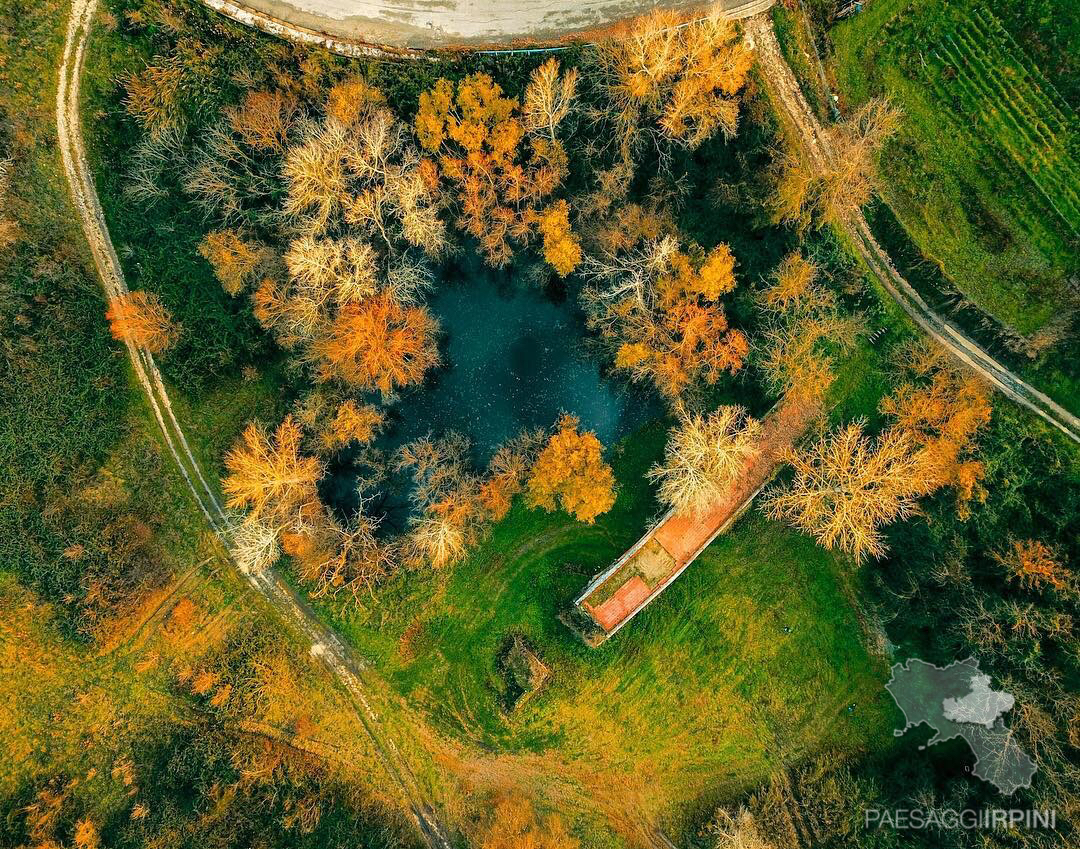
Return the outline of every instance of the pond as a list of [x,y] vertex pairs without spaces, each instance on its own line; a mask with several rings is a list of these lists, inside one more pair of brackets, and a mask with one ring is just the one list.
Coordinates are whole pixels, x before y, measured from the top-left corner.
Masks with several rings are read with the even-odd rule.
[[[597,359],[586,351],[587,330],[574,293],[557,284],[543,289],[508,274],[490,269],[469,258],[460,265],[446,267],[427,304],[441,324],[441,366],[431,374],[424,387],[407,393],[388,410],[388,428],[377,445],[388,452],[413,439],[457,430],[471,439],[474,462],[482,469],[499,445],[526,428],[550,427],[564,411],[579,416],[583,429],[592,430],[607,447],[657,415],[660,406],[652,394],[618,379],[602,377]],[[331,502],[340,509],[353,511],[356,471],[344,457],[327,483]]]

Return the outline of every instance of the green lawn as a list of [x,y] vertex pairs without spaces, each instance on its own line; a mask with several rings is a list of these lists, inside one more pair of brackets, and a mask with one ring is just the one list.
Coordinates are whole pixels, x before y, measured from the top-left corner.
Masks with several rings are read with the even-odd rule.
[[1080,135],[1073,112],[1021,45],[1010,36],[992,13],[969,0],[874,0],[860,14],[832,29],[839,89],[851,105],[885,93],[904,111],[903,128],[882,156],[883,194],[916,244],[976,304],[999,321],[1026,335],[1035,334],[1067,306],[1066,279],[1076,271],[1074,246],[1078,224],[1075,182]]
[[[442,734],[543,769],[548,788],[567,780],[598,797],[618,786],[622,798],[645,806],[645,816],[663,815],[752,786],[782,761],[831,746],[850,752],[884,748],[891,740],[892,717],[883,688],[885,662],[869,656],[843,584],[853,573],[851,563],[822,551],[808,538],[750,512],[731,533],[719,539],[655,602],[600,649],[587,649],[558,618],[589,579],[631,544],[658,510],[641,475],[661,451],[664,431],[657,423],[626,442],[614,462],[621,487],[616,507],[592,526],[518,505],[466,562],[445,575],[407,574],[382,590],[371,611],[337,623],[412,705],[421,707]],[[500,705],[505,684],[496,660],[509,635],[523,634],[553,673],[545,688],[509,716]]]

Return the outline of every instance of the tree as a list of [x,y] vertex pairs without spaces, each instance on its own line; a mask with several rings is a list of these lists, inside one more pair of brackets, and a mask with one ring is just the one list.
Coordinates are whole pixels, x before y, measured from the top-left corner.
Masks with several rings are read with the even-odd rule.
[[744,408],[736,406],[723,406],[706,415],[684,415],[669,435],[663,464],[653,464],[648,474],[649,478],[660,483],[659,499],[681,513],[704,513],[715,505],[757,451],[760,434],[760,423],[749,416]]
[[271,438],[258,423],[250,423],[234,446],[225,455],[225,465],[229,475],[222,481],[228,507],[249,509],[252,515],[276,521],[283,525],[291,525],[304,515],[319,507],[316,485],[324,472],[324,466],[314,457],[303,456],[300,452],[302,433],[291,415],[285,417]]
[[774,199],[777,220],[793,222],[805,228],[817,214],[822,222],[842,224],[861,212],[872,196],[877,156],[887,140],[895,133],[899,125],[900,112],[885,99],[872,99],[846,121],[827,130],[828,144],[820,148],[825,162],[816,164],[808,158],[787,154],[780,161],[780,174]]
[[694,149],[719,129],[727,138],[735,134],[738,114],[737,92],[743,87],[754,56],[738,35],[733,22],[718,10],[694,21],[683,21],[677,13],[659,10],[636,20],[627,34],[621,32],[596,47],[601,83],[613,107],[617,137],[626,160],[645,134]]
[[822,437],[805,449],[791,451],[788,458],[796,473],[790,484],[774,486],[765,494],[764,509],[771,518],[782,520],[815,537],[824,547],[849,552],[860,562],[868,556],[878,558],[884,555],[886,548],[880,529],[896,519],[909,517],[915,509],[917,498],[929,491],[917,447],[906,433],[895,430],[885,431],[876,442],[865,435],[861,424],[853,423]]
[[230,549],[233,559],[243,572],[259,573],[270,567],[280,558],[282,551],[280,543],[278,527],[273,523],[254,514],[236,518],[230,524],[232,543]]
[[613,351],[615,368],[626,371],[634,380],[650,380],[667,398],[675,400],[698,380],[714,385],[724,372],[736,373],[742,367],[750,346],[744,334],[730,327],[719,298],[734,288],[734,258],[726,245],[720,245],[706,253],[694,245],[689,252],[680,251],[674,236],[666,236],[633,250],[588,257],[581,268],[589,280],[582,297],[588,324]]
[[560,277],[565,277],[577,268],[582,256],[581,245],[571,231],[569,220],[569,206],[565,200],[560,200],[540,213],[538,224],[538,230],[543,239],[543,250],[545,259],[555,270]]
[[271,253],[265,246],[245,240],[236,229],[226,229],[209,233],[203,240],[198,249],[200,254],[209,262],[227,294],[235,296],[243,292],[251,283],[256,271]]
[[764,301],[767,308],[772,311],[781,312],[800,307],[819,304],[832,307],[832,300],[825,291],[813,285],[819,272],[815,264],[803,257],[796,251],[785,258],[773,275],[773,281],[764,293]]
[[226,117],[234,132],[249,146],[260,152],[280,154],[285,150],[290,133],[296,122],[299,112],[299,104],[296,98],[290,94],[279,91],[248,91],[241,106],[226,111]]
[[479,495],[480,480],[471,470],[468,458],[469,442],[464,436],[451,432],[437,439],[423,438],[408,443],[399,450],[396,468],[411,473],[414,485],[410,498],[417,515],[411,522],[406,548],[406,558],[411,563],[441,569],[464,558],[469,546],[479,538],[485,517]]
[[392,571],[394,564],[393,548],[376,537],[379,521],[361,510],[345,526],[328,510],[313,514],[309,521],[282,536],[283,549],[296,563],[300,578],[312,586],[312,595],[316,597],[339,597],[343,595],[351,602],[358,603],[364,592],[370,593],[375,585]]
[[1006,571],[1010,579],[1014,580],[1026,588],[1037,590],[1051,589],[1061,593],[1067,593],[1076,589],[1075,578],[1059,555],[1053,548],[1038,540],[1017,540],[1013,539],[1004,550],[993,553],[993,557]]
[[542,821],[538,818],[532,805],[523,797],[515,795],[500,798],[494,805],[491,821],[479,842],[480,849],[578,849],[580,843],[568,834],[561,820],[556,816],[549,816]]
[[555,431],[536,460],[527,483],[527,500],[531,506],[553,511],[557,505],[580,520],[592,524],[597,516],[609,510],[615,501],[613,470],[603,459],[603,446],[593,432],[579,433],[580,419],[571,415],[563,415],[558,422]]
[[512,242],[525,242],[534,231],[544,199],[556,190],[567,173],[567,154],[554,134],[559,122],[566,117],[575,84],[571,74],[556,82],[557,65],[544,65],[530,85],[532,103],[524,117],[517,100],[506,96],[490,76],[482,73],[469,75],[456,84],[441,78],[433,89],[421,95],[414,129],[422,149],[437,157],[437,173],[457,186],[460,202],[459,227],[477,239],[488,262],[497,267],[507,264],[513,253]]
[[766,329],[758,346],[759,356],[758,363],[769,389],[777,395],[797,396],[807,403],[819,403],[833,382],[835,356],[853,349],[861,327],[858,318],[842,314],[834,294],[816,282],[817,268],[796,252],[784,259],[773,275],[771,283],[760,293],[760,303],[767,315]]
[[578,74],[575,68],[560,76],[559,63],[554,59],[549,59],[532,72],[525,94],[523,112],[526,128],[529,132],[544,133],[552,143],[557,142],[557,130],[572,110],[578,82]]
[[152,354],[161,353],[172,345],[179,334],[179,328],[172,320],[157,295],[143,291],[133,291],[111,298],[106,314],[113,338],[127,342]]
[[949,360],[941,349],[924,341],[902,347],[896,362],[904,379],[880,404],[881,411],[895,419],[894,428],[906,433],[919,449],[929,492],[948,486],[956,491],[958,513],[962,519],[969,517],[971,500],[985,500],[986,494],[980,483],[985,473],[982,462],[972,456],[978,432],[990,421],[992,410],[986,385],[973,374],[962,371]]
[[435,341],[438,323],[424,307],[404,307],[387,294],[381,294],[357,304],[349,304],[341,309],[324,336],[317,340],[313,349],[319,378],[323,380],[337,378],[352,386],[368,389],[377,389],[387,396],[399,388],[420,382],[428,370],[438,363],[438,352]]
[[384,421],[384,414],[374,405],[359,406],[351,399],[339,405],[334,416],[321,436],[324,446],[330,450],[337,450],[352,442],[366,443],[371,441]]

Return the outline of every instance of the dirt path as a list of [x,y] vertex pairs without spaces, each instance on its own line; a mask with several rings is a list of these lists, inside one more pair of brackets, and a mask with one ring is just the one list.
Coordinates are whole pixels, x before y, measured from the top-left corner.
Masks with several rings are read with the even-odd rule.
[[[1080,442],[1080,419],[1005,367],[956,327],[931,309],[911,285],[897,272],[888,256],[874,238],[864,217],[860,215],[846,223],[847,231],[857,251],[883,287],[913,321],[954,356],[979,374],[1010,399],[1032,411],[1076,442]],[[745,31],[756,47],[759,67],[763,73],[775,105],[794,126],[813,165],[824,169],[833,155],[830,139],[808,106],[790,69],[783,58],[769,17],[762,14],[743,23]]]
[[[273,607],[285,623],[308,639],[313,654],[346,690],[369,737],[392,781],[399,786],[413,819],[428,846],[438,849],[450,849],[450,841],[434,810],[424,799],[417,781],[373,708],[361,675],[364,666],[331,630],[321,623],[308,606],[275,572],[243,573],[246,580]],[[56,105],[58,141],[74,204],[107,299],[118,297],[128,291],[121,267],[111,241],[86,158],[80,120],[80,79],[97,0],[74,0],[59,75]],[[152,355],[128,342],[126,346],[135,377],[149,404],[169,452],[208,523],[228,551],[231,541],[228,517],[190,448],[173,410],[166,388]]]

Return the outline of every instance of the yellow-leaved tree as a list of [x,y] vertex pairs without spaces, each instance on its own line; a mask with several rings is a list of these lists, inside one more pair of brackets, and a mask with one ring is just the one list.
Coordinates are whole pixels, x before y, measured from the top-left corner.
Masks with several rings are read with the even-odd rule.
[[318,459],[301,454],[302,431],[291,415],[287,416],[271,436],[258,423],[250,423],[238,441],[225,455],[225,464],[228,474],[222,483],[229,508],[247,508],[254,516],[264,517],[284,525],[294,523],[299,517],[321,507],[315,486],[325,471]]
[[[567,154],[556,132],[571,110],[577,79],[575,72],[560,75],[558,63],[551,59],[535,71],[526,92],[525,110],[516,99],[505,96],[500,86],[486,73],[471,74],[456,84],[441,78],[433,89],[421,95],[414,129],[421,148],[433,156],[432,179],[446,179],[457,189],[458,225],[477,240],[487,261],[496,267],[505,265],[513,255],[514,244],[525,244],[543,221],[543,204],[557,189],[567,173]],[[546,219],[545,248],[550,244],[560,274],[568,273],[577,262],[572,262],[574,242],[567,217],[558,212]]]
[[603,446],[593,432],[580,432],[580,419],[571,415],[563,415],[557,423],[556,428],[534,464],[527,483],[527,500],[531,507],[540,507],[552,511],[559,507],[585,523],[592,523],[596,517],[610,509],[615,500],[613,471],[603,458]]
[[619,32],[597,46],[602,85],[612,104],[621,148],[627,160],[645,136],[676,143],[693,150],[718,130],[730,137],[736,130],[738,115],[738,93],[744,84],[753,61],[752,52],[740,38],[733,22],[718,9],[700,18],[687,21],[676,12],[659,10],[635,20],[628,32]]

